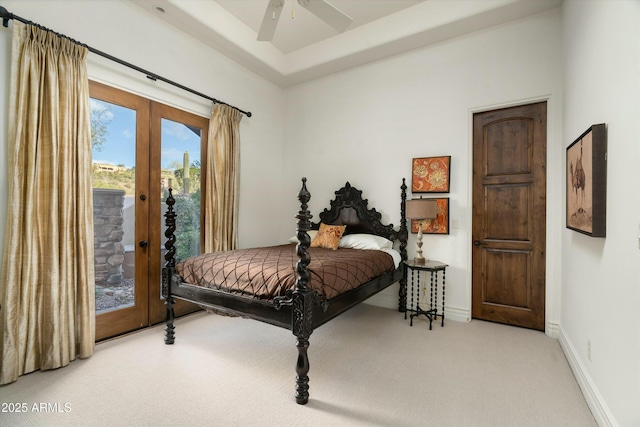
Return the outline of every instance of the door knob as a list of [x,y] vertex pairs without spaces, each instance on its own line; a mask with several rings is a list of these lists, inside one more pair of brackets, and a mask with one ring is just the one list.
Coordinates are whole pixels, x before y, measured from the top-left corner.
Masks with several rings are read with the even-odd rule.
[[480,246],[481,244],[481,242],[477,240],[476,240],[472,243],[476,246]]
[[139,242],[139,246],[143,248],[146,248],[148,245],[148,241],[144,240],[143,240]]

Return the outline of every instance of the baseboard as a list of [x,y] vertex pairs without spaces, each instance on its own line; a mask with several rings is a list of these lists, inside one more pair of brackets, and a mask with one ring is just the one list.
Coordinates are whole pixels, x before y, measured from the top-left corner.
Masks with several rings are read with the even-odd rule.
[[445,304],[445,318],[448,320],[452,320],[462,322],[470,322],[471,318],[471,314],[469,310],[455,307],[447,306]]
[[588,405],[599,427],[617,427],[618,425],[614,417],[590,376],[573,345],[565,334],[560,326],[558,329],[558,337],[560,345],[566,357]]
[[546,324],[545,334],[550,337],[553,338],[558,339],[559,337],[559,324],[554,322],[551,322],[547,321]]
[[[365,301],[366,304],[398,310],[398,296],[394,294],[382,293],[382,292],[370,298]],[[445,319],[450,320],[464,322],[469,322],[471,317],[469,310],[449,306],[445,306]]]
[[388,293],[383,291],[367,299],[364,303],[376,306],[397,310],[399,303],[399,296],[395,293]]

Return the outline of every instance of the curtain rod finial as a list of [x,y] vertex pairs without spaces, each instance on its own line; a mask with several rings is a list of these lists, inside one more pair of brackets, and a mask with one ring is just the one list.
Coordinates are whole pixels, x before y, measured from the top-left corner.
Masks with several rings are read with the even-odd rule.
[[2,24],[4,27],[8,27],[8,23],[9,19],[12,19],[12,15],[7,9],[2,6],[0,6],[0,18],[2,18]]

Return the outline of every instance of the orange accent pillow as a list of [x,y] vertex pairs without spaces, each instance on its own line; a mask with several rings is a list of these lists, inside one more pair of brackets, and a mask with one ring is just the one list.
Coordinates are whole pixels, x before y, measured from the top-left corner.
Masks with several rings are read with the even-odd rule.
[[318,232],[315,237],[311,243],[310,247],[319,247],[323,248],[336,250],[338,248],[340,240],[346,228],[346,225],[327,225],[321,222]]

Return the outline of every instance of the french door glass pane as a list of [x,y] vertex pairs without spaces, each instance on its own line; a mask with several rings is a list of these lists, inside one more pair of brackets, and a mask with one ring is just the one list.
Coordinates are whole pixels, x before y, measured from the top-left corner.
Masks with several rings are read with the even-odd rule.
[[91,121],[93,168],[95,258],[96,292],[96,312],[99,313],[129,307],[135,305],[135,240],[135,172],[136,150],[136,111],[125,107],[91,98]]
[[[200,182],[201,160],[200,155],[202,129],[163,118],[161,122],[161,175],[162,201],[166,200],[169,188],[173,188],[173,195],[176,200],[174,207],[177,214],[176,233],[176,257],[178,261],[200,253],[200,233],[201,203]],[[166,207],[163,202],[162,213],[164,218]]]

